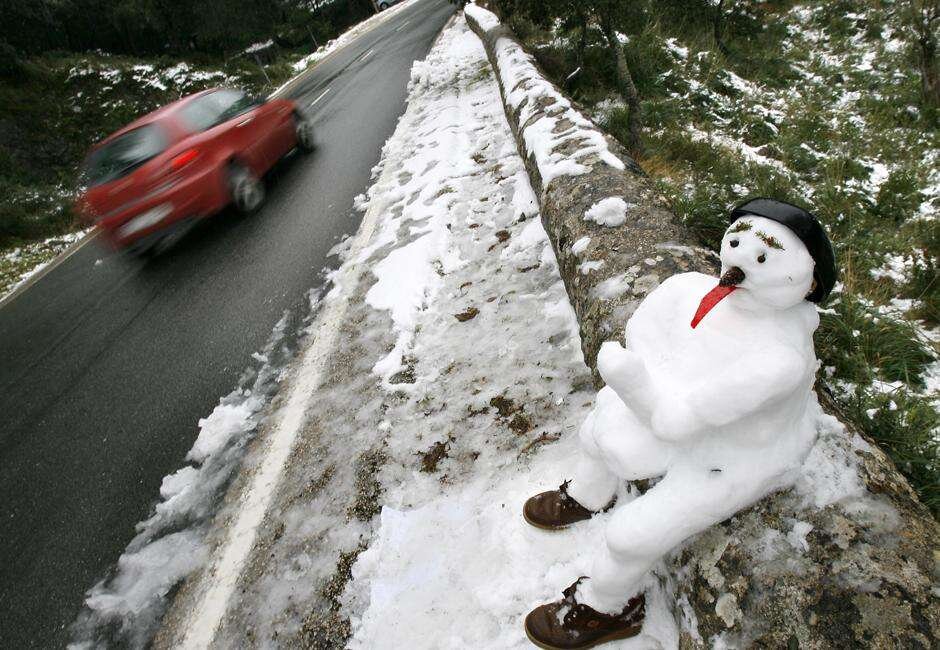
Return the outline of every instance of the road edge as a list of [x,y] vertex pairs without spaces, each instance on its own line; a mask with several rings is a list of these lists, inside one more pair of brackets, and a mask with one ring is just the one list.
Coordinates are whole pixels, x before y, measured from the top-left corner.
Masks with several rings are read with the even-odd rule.
[[[243,467],[240,471],[250,471],[249,478],[239,491],[226,496],[226,502],[239,504],[219,539],[213,540],[211,561],[201,570],[189,578],[184,586],[187,612],[169,624],[178,623],[177,629],[157,634],[164,637],[154,646],[193,650],[211,647],[225,619],[229,604],[254,549],[258,530],[263,523],[299,434],[306,420],[306,408],[309,395],[319,387],[352,297],[347,293],[326,304],[311,329],[313,336],[289,372],[290,376],[281,403],[273,415],[275,419],[262,440],[258,463],[250,468]],[[351,261],[370,243],[388,203],[388,196],[372,201],[363,217],[346,258]],[[360,278],[367,270],[358,264],[344,264],[333,286],[343,288],[357,285]],[[372,185],[387,184],[396,171],[388,166]],[[453,23],[459,14],[455,12],[443,26],[430,47],[435,46],[441,36]]]
[[16,298],[34,285],[40,280],[74,254],[80,250],[83,246],[97,238],[102,231],[96,226],[84,236],[72,243],[64,250],[54,257],[44,266],[27,279],[16,286],[11,292],[0,298],[0,309],[6,306]]
[[[352,39],[350,42],[338,47],[322,58],[287,80],[267,96],[268,99],[273,99],[283,95],[304,77],[322,64],[328,61],[352,44]],[[364,36],[416,3],[401,3],[383,11],[374,14],[375,20],[360,33],[353,37],[354,40]],[[347,33],[374,19],[368,17],[336,38],[340,38]]]

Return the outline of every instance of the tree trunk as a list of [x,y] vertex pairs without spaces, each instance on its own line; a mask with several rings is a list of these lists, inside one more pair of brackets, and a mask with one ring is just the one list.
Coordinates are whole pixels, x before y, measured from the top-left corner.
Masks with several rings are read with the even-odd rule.
[[580,37],[576,54],[576,59],[578,67],[582,67],[584,63],[584,57],[587,44],[588,25],[587,16],[582,10],[579,14],[579,25]]
[[940,74],[936,59],[936,45],[933,43],[929,44],[922,43],[921,57],[921,70],[922,90],[925,103],[928,107],[936,109],[940,108]]
[[725,0],[718,0],[715,10],[713,21],[713,32],[714,40],[718,49],[725,55],[729,55],[729,51],[722,39],[724,14],[723,13],[723,9]]
[[585,50],[587,45],[587,33],[588,27],[587,14],[582,10],[578,10],[578,25],[580,37],[575,54],[575,70],[565,79],[565,87],[568,92],[572,91],[577,78],[583,71]]
[[940,108],[940,74],[936,56],[937,44],[931,29],[927,29],[918,39],[920,48],[920,68],[923,98],[926,106],[935,109]]
[[605,38],[614,57],[617,74],[617,84],[619,93],[626,103],[629,111],[628,120],[629,141],[627,146],[635,156],[643,154],[643,146],[641,137],[642,123],[642,117],[640,99],[631,75],[625,56],[623,48],[618,39],[612,25],[607,21],[602,21]]

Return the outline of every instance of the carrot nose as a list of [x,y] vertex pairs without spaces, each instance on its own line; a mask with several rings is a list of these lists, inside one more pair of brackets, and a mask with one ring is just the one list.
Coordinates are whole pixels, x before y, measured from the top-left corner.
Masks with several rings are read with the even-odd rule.
[[701,321],[719,302],[732,293],[745,278],[744,272],[738,267],[731,267],[721,278],[718,285],[706,294],[701,301],[691,322],[691,326],[694,330]]
[[735,286],[740,284],[746,278],[743,270],[736,266],[728,269],[728,270],[720,279],[719,286]]

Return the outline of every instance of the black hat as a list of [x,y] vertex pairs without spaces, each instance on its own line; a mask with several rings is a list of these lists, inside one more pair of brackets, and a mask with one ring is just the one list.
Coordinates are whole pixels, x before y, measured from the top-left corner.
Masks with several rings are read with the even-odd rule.
[[788,227],[804,244],[815,263],[814,271],[815,287],[806,299],[817,304],[826,299],[834,286],[837,276],[834,252],[825,230],[813,214],[795,205],[774,199],[764,198],[756,198],[741,204],[732,210],[730,217],[732,222],[743,216],[750,215],[767,218]]

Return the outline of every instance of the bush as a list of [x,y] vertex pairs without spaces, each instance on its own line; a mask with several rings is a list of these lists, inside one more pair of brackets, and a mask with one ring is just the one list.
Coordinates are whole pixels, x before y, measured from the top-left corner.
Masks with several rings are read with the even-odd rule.
[[940,253],[940,230],[931,222],[919,222],[918,228],[913,237],[924,258],[924,264],[915,264],[907,283],[902,289],[902,293],[905,297],[917,300],[919,304],[912,315],[926,322],[929,326],[934,327],[940,326],[940,270],[937,257]]
[[916,176],[909,170],[901,168],[891,172],[887,179],[881,186],[877,195],[874,208],[876,213],[881,216],[892,220],[896,223],[900,223],[906,220],[915,213],[924,198],[919,189],[919,182]]
[[937,434],[940,427],[940,417],[934,405],[928,400],[901,389],[889,394],[857,394],[848,405],[850,418],[859,425],[862,432],[875,441],[886,452],[902,473],[906,475],[924,503],[936,516],[940,515],[940,451]]
[[0,206],[0,251],[21,243],[31,241],[65,233],[73,229],[74,219],[68,199],[62,196],[53,188],[39,188],[26,192],[22,189],[10,188],[6,183],[0,183],[0,191],[6,199]]
[[903,382],[916,387],[923,387],[923,375],[927,365],[935,359],[932,353],[920,342],[915,328],[908,322],[878,314],[855,296],[843,293],[833,306],[834,313],[823,313],[816,336],[818,352],[823,365],[836,368],[836,377],[858,384],[868,384],[877,379],[889,382]]
[[0,41],[0,80],[5,80],[15,82],[19,82],[25,80],[28,76],[28,69],[21,59],[17,50],[11,45],[4,41]]

